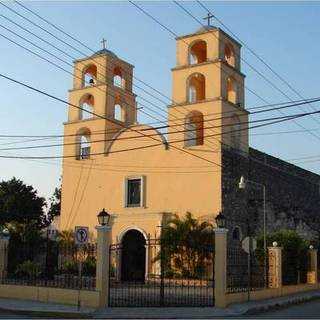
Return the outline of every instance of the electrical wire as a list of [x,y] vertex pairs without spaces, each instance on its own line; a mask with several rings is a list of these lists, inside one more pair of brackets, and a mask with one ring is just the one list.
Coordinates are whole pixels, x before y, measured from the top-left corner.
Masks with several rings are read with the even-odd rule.
[[[275,89],[281,93],[288,98],[291,99],[291,98],[275,85],[265,76],[258,70],[249,63],[239,55],[235,54],[243,61],[253,70],[257,73],[270,85]],[[172,1],[179,7],[188,15],[193,19],[199,23],[202,27],[206,26],[196,17],[180,3],[174,0]],[[320,136],[316,135],[312,131],[308,131],[308,133],[320,140]],[[218,41],[222,41],[222,40],[218,38],[212,30],[208,30],[214,37],[218,39]],[[306,130],[307,130],[304,126],[299,123],[295,121],[292,122],[296,123],[299,126]],[[319,125],[319,120],[312,117],[313,121],[314,119]]]
[[[227,26],[223,23],[221,19],[220,19],[215,15],[213,15],[211,11],[202,2],[198,0],[196,0],[198,4],[210,14],[231,34],[252,54],[261,62],[279,79],[292,91],[298,96],[302,99],[305,99],[300,93],[299,91],[295,89],[292,85],[277,72],[273,69],[269,63],[268,63],[262,58],[252,49],[243,41]],[[309,106],[313,107],[312,105]]]

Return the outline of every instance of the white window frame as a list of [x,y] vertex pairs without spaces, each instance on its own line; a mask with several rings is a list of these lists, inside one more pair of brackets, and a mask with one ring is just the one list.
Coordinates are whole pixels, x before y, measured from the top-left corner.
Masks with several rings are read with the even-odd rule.
[[[124,207],[127,208],[140,208],[145,207],[145,193],[146,177],[142,175],[140,176],[130,176],[125,178],[124,185]],[[141,191],[140,198],[140,204],[138,205],[129,205],[128,202],[128,182],[131,180],[135,180],[140,178],[141,184],[140,193]]]

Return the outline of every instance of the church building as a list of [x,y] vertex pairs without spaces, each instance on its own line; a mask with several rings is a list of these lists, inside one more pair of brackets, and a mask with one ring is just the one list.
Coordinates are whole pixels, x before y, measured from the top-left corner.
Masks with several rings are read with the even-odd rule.
[[[176,38],[176,66],[172,68],[172,102],[167,108],[167,122],[155,121],[152,125],[138,123],[136,95],[133,91],[133,65],[123,60],[105,47],[91,56],[74,61],[73,87],[69,92],[69,103],[68,120],[64,124],[64,139],[62,187],[62,204],[59,230],[68,230],[78,226],[87,226],[94,235],[97,222],[97,215],[104,207],[112,216],[112,243],[121,243],[126,239],[141,238],[143,242],[160,237],[161,229],[172,215],[184,216],[188,212],[198,219],[215,223],[215,217],[221,212],[226,216],[230,239],[238,241],[248,232],[248,220],[257,232],[263,228],[263,203],[267,214],[266,220],[268,233],[284,225],[310,234],[304,220],[305,213],[316,214],[319,207],[319,176],[249,147],[248,140],[248,112],[245,107],[245,98],[244,94],[245,76],[241,71],[241,44],[219,28],[207,25],[194,33]],[[240,176],[255,183],[243,190],[239,189]],[[74,106],[79,106],[90,114]]]

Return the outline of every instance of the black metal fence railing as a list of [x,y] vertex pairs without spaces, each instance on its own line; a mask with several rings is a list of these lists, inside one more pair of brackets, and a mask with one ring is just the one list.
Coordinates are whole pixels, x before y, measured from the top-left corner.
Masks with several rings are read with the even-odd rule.
[[114,244],[110,248],[109,305],[113,307],[145,307],[168,306],[214,306],[214,252],[213,247],[189,248],[181,247],[174,254],[167,249],[161,246],[158,240],[149,239],[148,242],[139,249],[137,245],[125,244]]
[[1,284],[9,284],[52,287],[74,289],[95,290],[96,264],[96,244],[89,244],[78,246],[73,243],[60,243],[50,240],[39,243],[31,244],[21,243],[15,246],[13,241],[7,249],[8,259],[7,271],[1,275]]
[[307,250],[301,252],[297,252],[297,250],[287,251],[283,250],[282,255],[282,285],[290,285],[303,284],[307,283],[307,274],[309,269],[310,259]]
[[250,255],[242,249],[241,245],[228,245],[227,250],[227,293],[231,293],[251,291],[262,289],[267,286],[267,277],[268,271],[267,269],[268,265],[265,260],[263,254],[259,255],[256,251],[252,251]]

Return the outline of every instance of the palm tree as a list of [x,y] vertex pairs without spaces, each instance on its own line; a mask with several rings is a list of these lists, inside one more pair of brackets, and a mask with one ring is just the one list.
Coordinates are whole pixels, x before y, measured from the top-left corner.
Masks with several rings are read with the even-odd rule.
[[63,246],[68,247],[72,246],[74,243],[74,232],[71,230],[64,230],[60,232],[59,231],[57,238],[59,245]]
[[171,274],[175,276],[197,278],[203,276],[209,265],[212,265],[214,234],[212,225],[207,222],[201,222],[193,217],[191,213],[187,212],[185,217],[181,218],[176,215],[168,221],[168,225],[163,228],[161,238],[161,252],[157,258],[157,260],[162,259],[162,265],[167,275]]

